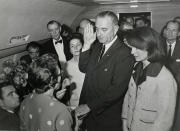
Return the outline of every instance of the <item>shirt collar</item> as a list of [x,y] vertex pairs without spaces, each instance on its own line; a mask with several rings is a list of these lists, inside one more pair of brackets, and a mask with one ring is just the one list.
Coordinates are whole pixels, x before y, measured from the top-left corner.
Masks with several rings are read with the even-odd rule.
[[176,44],[176,41],[170,44],[167,40],[166,42],[168,46],[171,45],[172,45],[172,46]]
[[143,70],[146,70],[146,76],[156,77],[160,72],[162,68],[163,65],[157,62],[155,63],[151,63]]
[[117,38],[117,35],[116,35],[111,42],[110,42],[106,44],[102,44],[106,46],[104,47],[109,47],[114,43]]

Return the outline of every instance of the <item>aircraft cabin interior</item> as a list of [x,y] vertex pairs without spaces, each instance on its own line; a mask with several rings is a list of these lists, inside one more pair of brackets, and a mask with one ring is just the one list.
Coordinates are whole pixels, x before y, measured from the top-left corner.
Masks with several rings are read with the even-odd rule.
[[[180,41],[180,0],[0,0],[0,83],[4,80],[7,73],[9,68],[14,69],[19,64],[22,56],[28,55],[28,44],[32,42],[36,42],[46,50],[52,50],[51,48],[45,45],[53,36],[53,32],[49,29],[53,22],[47,25],[51,20],[59,22],[61,26],[61,30],[66,31],[64,35],[65,37],[67,33],[80,33],[80,22],[84,19],[90,20],[93,24],[90,23],[90,29],[95,28],[97,31],[96,16],[102,12],[107,11],[113,12],[117,16],[119,28],[124,28],[120,26],[126,18],[133,18],[133,23],[132,28],[138,27],[135,22],[142,17],[147,27],[152,29],[165,37],[164,31],[168,32],[168,29],[166,25],[168,21],[172,20],[177,17],[179,19],[178,30],[179,28],[176,38]],[[95,114],[95,117],[90,118],[93,126],[92,130],[89,126],[86,130],[75,129],[74,131],[108,131],[108,124],[104,124],[107,126],[107,130],[105,130],[98,125],[97,130],[93,130],[96,128],[92,123],[96,123],[96,119],[106,122],[105,118],[99,116],[103,113],[108,113],[113,112],[112,110],[116,110],[116,106],[111,107],[110,101],[116,98],[115,96],[119,90],[116,90],[112,95],[108,87],[109,94],[107,93],[103,100],[97,95],[102,95],[105,90],[99,87],[95,89],[89,89],[87,85],[89,79],[96,81],[90,86],[101,85],[106,86],[106,82],[113,79],[112,85],[119,81],[113,77],[118,77],[118,74],[115,75],[110,78],[112,72],[117,73],[119,72],[114,69],[120,60],[116,62],[113,61],[117,59],[113,58],[112,63],[114,62],[114,66],[108,63],[103,66],[101,71],[97,70],[98,73],[90,72],[80,77],[81,81],[81,86],[87,86],[87,92],[96,92],[91,97],[88,93],[84,93],[88,99],[92,98],[97,103],[93,105],[92,101],[87,100],[90,104],[90,111]],[[168,110],[163,114],[170,115],[177,117],[176,113],[180,112],[180,108],[177,108],[180,102],[179,94],[180,72],[180,53],[177,53],[176,65],[172,67],[172,82],[171,79],[171,75],[167,75],[170,79],[164,79],[160,82],[163,86],[167,86],[166,82],[169,81],[173,83],[173,91],[169,90],[167,91],[168,95],[158,95],[165,99],[169,99],[166,101],[158,101],[162,109],[166,109],[163,104],[169,103]],[[157,116],[157,111],[153,108],[152,110],[145,107],[141,107],[142,112],[139,116],[144,115],[143,112],[151,112],[152,115],[148,114],[148,120],[138,120],[146,124],[148,123],[147,131],[170,131],[170,126],[166,128],[167,124],[172,126],[175,120],[172,118],[164,117],[160,118],[164,120],[167,118],[167,120],[160,124],[157,122],[156,129],[148,130],[155,122],[150,119],[157,119],[153,115]],[[53,75],[53,73],[57,73],[61,80],[57,77],[56,81],[61,81],[60,84],[68,86],[69,78],[66,82],[66,77],[71,78],[71,75],[66,74],[64,70],[60,72],[60,69],[50,73],[49,74],[43,70],[38,68],[35,73],[40,73],[39,76],[42,75],[43,79],[46,79],[46,75]],[[161,98],[157,96],[159,89],[154,87],[154,92],[149,91],[155,101]],[[58,127],[52,131],[71,131],[73,130],[64,130],[60,128],[64,126],[64,120],[60,120]],[[122,131],[145,131],[139,127],[137,123],[131,130],[129,126],[127,130],[123,129]],[[131,53],[132,55],[133,46],[128,43],[128,34],[126,38],[120,39],[129,46],[123,48],[132,48]],[[72,106],[73,112],[75,108],[75,121],[76,119],[76,113],[81,110],[77,106]],[[62,86],[59,96],[56,94],[57,100],[61,94],[68,90]],[[63,55],[62,59],[69,60],[73,55],[72,50],[70,56]],[[64,62],[63,63],[54,62],[63,69],[67,66]],[[173,52],[169,51],[170,47],[163,47],[162,48],[167,51],[168,50],[166,55]],[[32,65],[26,63],[25,70],[28,70],[30,65],[31,68],[36,65]],[[79,70],[89,68],[89,66],[85,66],[84,68],[78,68],[81,64],[75,66]],[[22,113],[27,105],[24,102],[21,110]],[[47,121],[46,125],[50,126],[53,125],[51,121]],[[60,60],[58,50],[56,49],[58,55],[53,57]],[[35,131],[34,127],[30,130],[20,128],[20,130]],[[103,41],[102,37],[97,38],[93,37],[95,42],[98,39]],[[87,51],[82,43],[81,51]],[[35,117],[31,114],[27,117],[31,120]],[[173,130],[172,130],[173,131],[180,131],[180,126]],[[110,112],[106,112],[105,108],[109,109],[113,108]],[[89,116],[87,114],[83,114],[82,119]],[[114,119],[109,121],[115,121],[117,115],[113,115]],[[54,46],[60,41],[54,41]],[[173,47],[174,51],[180,52],[180,47],[178,51]],[[104,58],[98,57],[98,62]],[[133,85],[129,77],[130,83],[126,85]],[[0,95],[0,110],[2,104]],[[39,114],[43,109],[39,108],[38,110]],[[151,98],[145,97],[146,100],[151,104],[148,100]],[[130,67],[130,63],[123,67]],[[105,105],[100,105],[102,100]],[[1,110],[0,113],[0,120],[1,122],[4,118],[1,120]],[[180,122],[180,114],[179,116],[177,121]],[[68,43],[68,49],[72,48]],[[50,106],[54,106],[54,103],[50,103]],[[63,45],[64,51],[68,52]],[[72,72],[76,69],[71,67]],[[124,77],[128,72],[122,74]],[[24,121],[26,118],[26,114],[24,114]],[[48,74],[41,74],[41,71]],[[78,99],[79,101],[81,93],[79,94]],[[91,65],[95,65],[91,60]],[[102,106],[102,110],[97,110]],[[85,38],[82,34],[81,39]],[[168,37],[167,40],[163,39],[166,44]],[[113,37],[113,41],[117,37]],[[105,53],[101,49],[101,53]],[[15,72],[19,72],[17,68]],[[136,96],[140,90],[138,89]],[[98,89],[102,91],[100,94]],[[105,101],[107,97],[109,101]],[[30,111],[32,107],[28,107]],[[174,110],[170,110],[171,106]],[[2,126],[0,122],[0,130]],[[41,129],[37,129],[37,131],[41,131]],[[171,30],[172,35],[173,35],[173,30]],[[98,76],[102,77],[99,83],[100,78]],[[111,131],[116,131],[115,128]],[[37,82],[36,85],[41,84]],[[76,112],[77,107],[79,110]],[[69,115],[66,111],[65,114]],[[117,65],[121,67],[121,64]],[[52,83],[58,87],[58,85]],[[25,99],[24,95],[22,99]],[[119,119],[121,116],[119,113]],[[137,33],[136,29],[134,32]],[[68,39],[71,40],[70,36]],[[158,71],[159,67],[156,68]],[[128,75],[132,78],[133,76]],[[129,34],[130,36],[134,34]],[[180,43],[175,42],[180,45]],[[97,66],[98,69],[101,68]],[[92,68],[91,70],[97,68]],[[130,91],[126,89],[125,91]],[[0,91],[1,96],[2,91]],[[64,99],[64,94],[62,96]],[[172,100],[173,102],[168,102]]]

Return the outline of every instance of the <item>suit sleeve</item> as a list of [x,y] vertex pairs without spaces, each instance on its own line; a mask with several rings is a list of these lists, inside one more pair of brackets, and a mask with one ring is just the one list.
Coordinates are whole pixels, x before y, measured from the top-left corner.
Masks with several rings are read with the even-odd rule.
[[52,52],[51,53],[55,50],[52,49],[53,43],[54,42],[50,39],[48,40],[44,43],[43,43],[41,47],[41,52],[40,50],[41,54],[42,55],[48,53]]
[[89,49],[85,51],[81,51],[79,61],[79,68],[81,72],[86,73],[88,69],[88,65],[90,60],[92,56],[91,54],[95,52],[96,51],[98,51],[96,49],[98,48],[96,47],[100,45],[96,42],[95,42],[91,45],[90,49]]
[[158,110],[158,114],[157,118],[154,123],[154,125],[151,131],[170,131],[171,128],[173,124],[174,116],[176,101],[177,89],[177,85],[175,81],[176,80],[170,79],[160,79],[162,80],[158,80],[158,100],[159,106],[158,104],[159,109]]
[[87,72],[87,68],[90,58],[90,50],[85,51],[80,53],[79,64],[79,68],[81,72],[86,73]]
[[[133,57],[130,54],[126,53],[120,53],[115,62],[111,64],[114,64],[113,76],[111,82],[110,86],[108,88],[104,94],[105,95],[100,96],[100,98],[89,102],[87,103],[91,110],[96,112],[94,113],[98,114],[101,113],[103,111],[114,103],[120,101],[118,100],[123,100],[128,87],[128,85],[131,75],[133,67],[134,61]],[[127,51],[126,49],[125,51]]]

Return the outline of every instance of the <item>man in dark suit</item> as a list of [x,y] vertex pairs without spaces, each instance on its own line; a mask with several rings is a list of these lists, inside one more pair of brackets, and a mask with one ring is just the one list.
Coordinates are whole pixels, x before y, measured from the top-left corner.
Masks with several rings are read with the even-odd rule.
[[[178,39],[179,33],[180,35],[179,29],[180,31],[180,26],[178,22],[173,20],[171,20],[167,22],[165,30],[165,35],[167,47],[168,61],[168,65],[169,67],[176,79],[178,84],[178,87],[180,87],[180,55],[180,40]],[[174,126],[174,131],[179,131],[180,129],[180,97],[180,91],[178,91],[177,97],[177,101],[175,117]]]
[[[121,113],[124,96],[127,90],[134,62],[133,58],[128,47],[123,43],[119,39],[116,34],[118,30],[118,19],[116,15],[112,12],[108,11],[105,11],[98,14],[96,18],[96,33],[94,33],[92,25],[88,24],[84,31],[84,45],[82,51],[80,55],[79,67],[81,71],[86,73],[84,83],[81,94],[80,101],[80,106],[76,108],[76,113],[78,117],[84,118],[84,123],[86,126],[87,131],[111,131],[109,130],[117,131],[121,131],[122,129]],[[96,34],[99,41],[100,42],[92,44],[96,38]]]
[[45,43],[43,45],[43,54],[48,53],[52,53],[57,55],[62,66],[64,65],[64,63],[72,58],[72,54],[70,53],[70,49],[68,41],[69,40],[65,39],[67,38],[60,35],[61,31],[61,25],[58,21],[52,20],[53,21],[49,21],[47,25],[47,28],[52,38]]
[[[47,53],[52,53],[57,55],[59,60],[58,63],[59,67],[61,67],[63,71],[63,80],[66,76],[67,78],[66,69],[66,61],[70,60],[72,58],[72,54],[70,52],[70,48],[69,43],[66,37],[61,36],[61,25],[58,21],[52,20],[47,23],[47,27],[49,34],[50,32],[51,37],[47,42],[42,45],[43,47],[42,53],[44,54]],[[69,88],[66,92],[65,96],[61,99],[61,103],[62,101],[65,105],[68,100],[69,100],[70,96],[70,91]]]
[[28,42],[26,49],[26,50],[28,53],[28,54],[21,57],[20,60],[21,63],[24,64],[30,65],[33,61],[35,61],[39,58],[40,52],[41,49],[39,44],[37,42],[33,41],[29,43]]
[[168,62],[172,71],[175,76],[177,75],[178,71],[180,68],[180,42],[178,38],[178,37],[180,33],[179,31],[180,27],[179,23],[175,21],[171,20],[172,21],[168,21],[166,25],[166,35],[165,35],[167,47],[168,61],[170,62]]
[[15,88],[8,82],[4,82],[0,83],[0,130],[14,130],[18,131],[19,129],[19,125],[20,127],[19,122],[20,124],[19,119],[17,112],[15,111],[17,107],[18,107],[20,103],[19,102],[19,97],[16,93]]

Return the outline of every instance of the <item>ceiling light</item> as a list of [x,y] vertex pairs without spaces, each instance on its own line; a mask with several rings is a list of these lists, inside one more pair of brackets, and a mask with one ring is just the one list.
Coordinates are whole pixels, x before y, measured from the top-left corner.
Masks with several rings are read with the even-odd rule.
[[137,3],[139,1],[137,0],[130,0],[130,3]]
[[137,5],[130,5],[130,8],[137,8],[139,6]]

